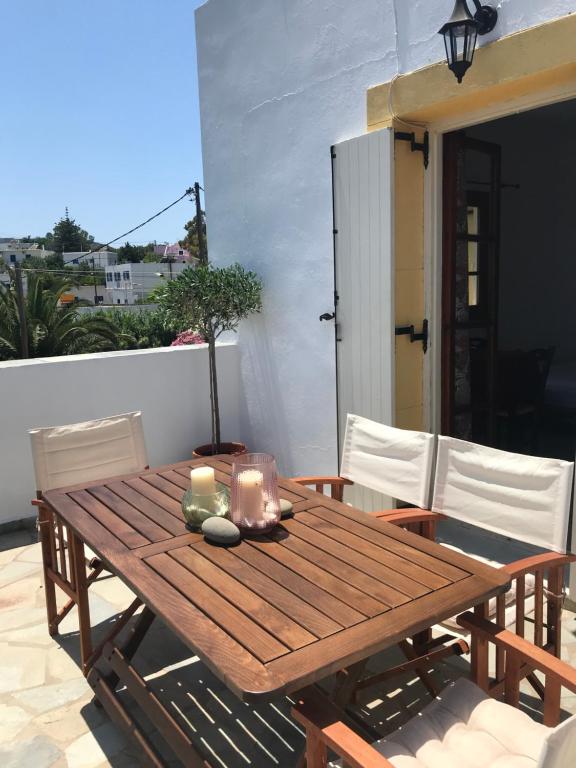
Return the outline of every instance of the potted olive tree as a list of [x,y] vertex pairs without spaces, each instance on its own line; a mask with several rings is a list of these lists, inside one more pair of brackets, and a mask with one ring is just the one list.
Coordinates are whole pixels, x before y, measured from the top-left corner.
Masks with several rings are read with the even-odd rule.
[[164,313],[167,323],[177,330],[192,329],[200,333],[208,344],[210,391],[212,423],[212,440],[210,444],[196,448],[197,455],[209,455],[217,453],[233,453],[245,450],[241,444],[221,442],[221,435],[216,360],[216,341],[224,331],[236,331],[241,320],[249,315],[261,311],[262,282],[254,272],[244,269],[239,263],[224,267],[216,267],[209,265],[187,268],[174,279],[165,283],[156,295],[160,310]]

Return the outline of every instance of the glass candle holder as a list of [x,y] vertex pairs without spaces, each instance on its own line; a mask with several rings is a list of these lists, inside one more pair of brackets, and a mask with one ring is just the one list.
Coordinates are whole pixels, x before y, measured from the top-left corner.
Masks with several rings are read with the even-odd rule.
[[186,491],[182,499],[182,510],[187,526],[190,530],[196,531],[200,530],[203,522],[211,516],[226,517],[230,509],[230,493],[228,488],[224,485],[220,483],[216,483],[216,492],[207,494],[199,494],[190,489]]
[[274,457],[264,453],[253,453],[239,456],[234,459],[231,486],[231,506],[230,515],[232,520],[245,536],[266,534],[278,524],[281,512],[279,500],[276,464]]

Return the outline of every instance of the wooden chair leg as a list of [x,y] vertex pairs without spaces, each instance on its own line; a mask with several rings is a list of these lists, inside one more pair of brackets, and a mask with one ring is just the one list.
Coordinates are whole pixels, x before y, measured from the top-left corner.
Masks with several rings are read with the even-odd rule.
[[38,511],[38,523],[39,527],[42,553],[45,599],[47,614],[48,631],[51,636],[58,635],[56,592],[54,582],[49,574],[54,568],[53,555],[54,547],[52,539],[54,535],[52,516],[50,512],[45,505],[40,505]]
[[75,595],[78,611],[81,654],[81,663],[84,674],[88,672],[88,666],[92,651],[91,628],[87,578],[84,554],[84,544],[70,531],[69,547],[71,551],[74,575]]
[[547,603],[547,620],[548,628],[547,633],[549,650],[557,657],[561,658],[561,627],[563,592],[563,567],[550,568],[548,576]]
[[[489,691],[489,655],[488,641],[485,637],[473,635],[471,639],[471,668],[472,680],[485,692]],[[480,619],[487,619],[488,615],[488,605],[485,603],[476,606],[474,609],[475,616]]]

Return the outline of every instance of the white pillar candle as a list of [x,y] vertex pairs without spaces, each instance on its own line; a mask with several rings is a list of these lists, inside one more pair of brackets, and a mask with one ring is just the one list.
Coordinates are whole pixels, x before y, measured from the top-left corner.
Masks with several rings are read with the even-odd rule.
[[191,489],[194,494],[203,495],[208,495],[216,492],[214,469],[210,467],[197,467],[199,468],[192,469],[190,474],[191,478]]
[[239,473],[237,479],[238,483],[239,501],[240,509],[245,521],[246,525],[250,526],[257,525],[262,522],[263,516],[263,473],[257,470],[246,470]]

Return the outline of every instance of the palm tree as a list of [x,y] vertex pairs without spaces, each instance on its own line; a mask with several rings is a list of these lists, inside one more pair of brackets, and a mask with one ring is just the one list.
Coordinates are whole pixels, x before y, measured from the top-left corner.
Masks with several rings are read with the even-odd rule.
[[[82,315],[77,309],[78,305],[88,305],[87,301],[63,306],[60,299],[70,288],[70,284],[62,279],[55,285],[51,278],[49,289],[42,275],[29,271],[27,293],[24,302],[27,327],[29,358],[107,351],[117,349],[123,336],[112,322],[101,316]],[[20,325],[14,279],[12,274],[10,287],[0,286],[0,360],[22,359]]]

